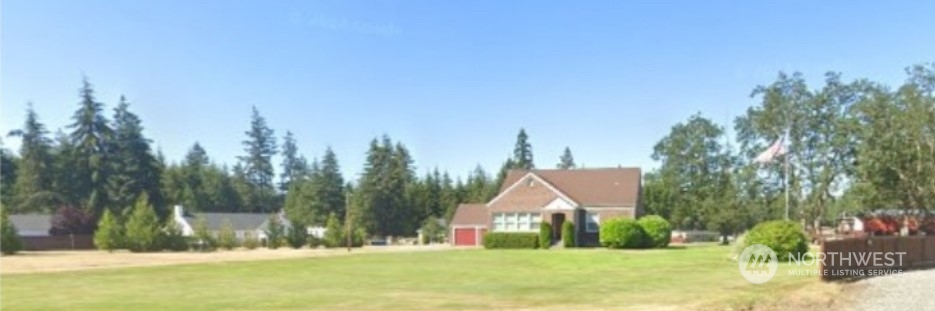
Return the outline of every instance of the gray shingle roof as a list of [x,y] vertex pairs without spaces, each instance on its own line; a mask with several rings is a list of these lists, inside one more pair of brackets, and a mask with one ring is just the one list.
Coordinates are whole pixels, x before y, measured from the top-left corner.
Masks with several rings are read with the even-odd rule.
[[248,213],[192,213],[192,215],[187,215],[184,217],[189,224],[193,226],[196,224],[198,218],[202,216],[206,220],[209,230],[215,231],[220,229],[225,219],[229,219],[235,230],[254,230],[260,228],[272,214]]
[[29,232],[43,232],[48,233],[51,227],[51,221],[52,215],[32,214],[15,214],[13,215],[9,215],[9,219],[11,222],[17,229],[20,233]]

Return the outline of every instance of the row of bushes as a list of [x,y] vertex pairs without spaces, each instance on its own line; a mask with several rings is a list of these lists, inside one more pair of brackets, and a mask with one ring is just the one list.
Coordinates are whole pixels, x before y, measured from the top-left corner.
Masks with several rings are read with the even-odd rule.
[[[650,215],[637,220],[629,219],[612,219],[602,224],[599,235],[601,245],[610,248],[662,248],[667,247],[670,241],[672,229],[670,223],[660,216]],[[489,249],[500,248],[523,248],[527,249],[544,248],[551,246],[553,227],[548,223],[542,223],[538,234],[517,232],[491,232],[486,234],[483,241],[484,247]],[[571,222],[564,222],[562,227],[563,247],[576,247],[575,234],[575,225]]]
[[610,248],[663,248],[668,246],[671,236],[672,229],[670,223],[660,216],[651,215],[643,217],[638,220],[621,218],[609,220],[602,224],[600,228],[599,239],[602,246]]
[[534,233],[506,232],[489,232],[484,235],[483,242],[484,247],[490,249],[535,249],[540,247],[540,236]]

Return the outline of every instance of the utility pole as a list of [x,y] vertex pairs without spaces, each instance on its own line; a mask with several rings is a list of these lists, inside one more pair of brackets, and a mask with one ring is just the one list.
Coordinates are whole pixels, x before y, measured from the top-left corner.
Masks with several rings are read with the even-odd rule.
[[345,192],[345,209],[346,235],[347,251],[351,253],[352,245],[352,231],[351,226],[350,209],[350,205],[349,192]]

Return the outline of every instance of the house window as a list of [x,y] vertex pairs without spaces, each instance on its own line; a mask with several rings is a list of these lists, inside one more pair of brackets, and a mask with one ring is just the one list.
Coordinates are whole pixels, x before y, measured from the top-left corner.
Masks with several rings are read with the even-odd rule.
[[538,230],[541,220],[539,213],[493,213],[493,231],[519,232],[532,231]]
[[493,228],[494,231],[504,231],[505,229],[505,215],[502,213],[494,213]]
[[587,213],[586,220],[586,231],[590,233],[598,232],[599,230],[600,216],[598,213]]

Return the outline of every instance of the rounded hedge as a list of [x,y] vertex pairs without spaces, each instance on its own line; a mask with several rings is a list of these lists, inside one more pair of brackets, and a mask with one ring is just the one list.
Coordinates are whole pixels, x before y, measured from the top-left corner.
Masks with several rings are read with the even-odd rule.
[[576,246],[575,239],[575,230],[574,223],[569,221],[565,221],[562,226],[562,232],[563,246],[567,248],[571,248]]
[[800,224],[792,221],[769,221],[757,225],[744,235],[744,247],[756,244],[761,244],[770,247],[776,254],[778,259],[782,261],[788,260],[791,256],[799,256],[808,252],[808,239],[803,230]]
[[601,225],[599,234],[601,246],[611,248],[638,248],[642,247],[645,236],[643,229],[636,220],[630,219],[611,219]]
[[543,222],[540,224],[539,241],[540,248],[547,249],[551,246],[552,242],[552,228],[551,223]]
[[667,247],[671,239],[672,228],[670,223],[662,217],[655,215],[649,215],[639,219],[638,223],[642,228],[645,234],[645,247],[654,248],[662,248]]

